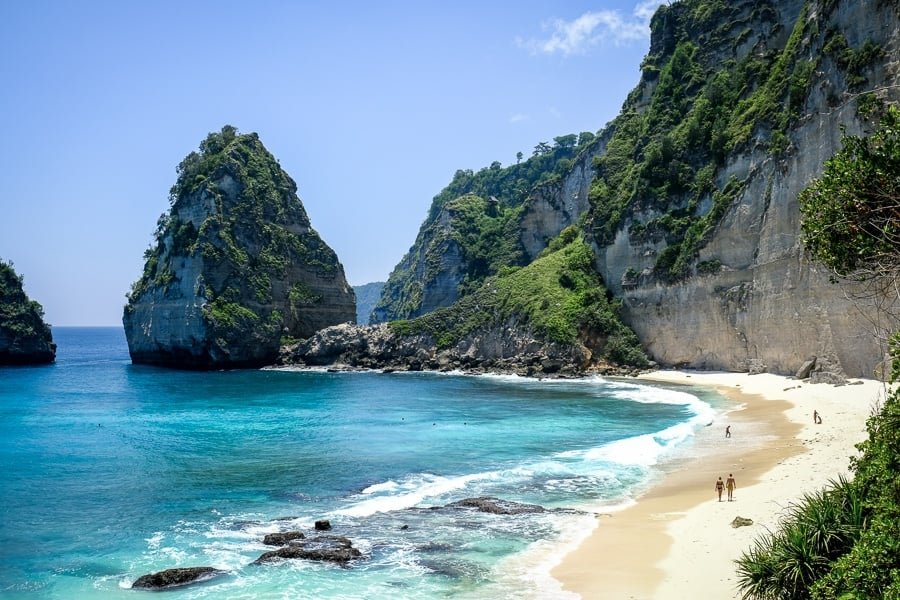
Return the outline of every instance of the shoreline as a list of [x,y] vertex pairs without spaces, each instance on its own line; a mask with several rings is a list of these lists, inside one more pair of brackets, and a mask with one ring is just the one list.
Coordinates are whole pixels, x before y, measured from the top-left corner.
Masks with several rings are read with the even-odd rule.
[[[564,556],[551,572],[563,591],[594,599],[679,599],[701,594],[713,598],[739,598],[734,562],[764,532],[775,529],[786,508],[805,494],[825,486],[829,480],[848,472],[850,455],[856,455],[855,445],[866,438],[865,423],[877,401],[884,399],[885,383],[872,380],[854,380],[848,385],[811,384],[788,377],[768,374],[656,371],[633,378],[635,382],[678,384],[713,389],[730,400],[732,405],[709,426],[698,431],[688,454],[677,456],[662,466],[662,477],[624,510],[597,516],[594,529],[576,549]],[[725,478],[732,472],[737,482],[733,502],[717,502],[714,487],[717,476]],[[734,529],[729,525],[736,516],[753,519],[753,525]],[[822,414],[823,424],[812,424],[813,409]],[[732,438],[724,438],[725,425],[731,425]]]

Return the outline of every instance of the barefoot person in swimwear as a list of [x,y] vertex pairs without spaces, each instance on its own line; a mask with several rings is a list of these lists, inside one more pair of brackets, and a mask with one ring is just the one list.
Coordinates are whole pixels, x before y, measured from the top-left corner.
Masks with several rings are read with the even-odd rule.
[[715,485],[715,488],[717,492],[718,496],[718,501],[721,502],[722,500],[722,493],[725,487],[721,477],[720,475]]
[[736,482],[732,474],[728,474],[730,475],[726,481],[725,485],[727,489],[727,498],[729,502],[733,500],[733,492],[736,486]]

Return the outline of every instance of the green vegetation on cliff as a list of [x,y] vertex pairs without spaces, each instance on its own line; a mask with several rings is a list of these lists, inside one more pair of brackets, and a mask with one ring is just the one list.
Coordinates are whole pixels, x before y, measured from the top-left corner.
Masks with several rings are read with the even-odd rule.
[[844,136],[842,150],[826,162],[823,175],[800,194],[803,240],[808,251],[840,276],[851,276],[855,278],[894,277],[897,272],[897,256],[900,245],[900,213],[898,207],[900,196],[900,109],[890,106],[882,117],[877,131],[869,137]]
[[[857,49],[849,48],[844,37],[824,27],[833,5],[811,14],[806,4],[795,18],[793,28],[782,47],[767,44],[748,50],[756,37],[776,37],[776,4],[770,0],[759,2],[711,2],[707,0],[684,0],[660,8],[653,20],[653,44],[643,66],[643,81],[627,100],[620,115],[611,123],[612,132],[605,154],[595,159],[597,174],[590,191],[591,209],[588,222],[598,245],[611,244],[619,228],[626,223],[634,239],[665,243],[665,249],[658,254],[654,275],[665,282],[679,280],[696,272],[698,251],[743,189],[744,182],[726,174],[726,158],[753,147],[762,147],[777,158],[790,147],[789,129],[801,116],[817,69],[822,66],[822,53],[847,72],[853,86],[865,81],[866,68],[882,54],[870,40]],[[647,219],[641,214],[661,215]]]
[[[654,274],[663,280],[678,280],[692,273],[698,251],[744,186],[741,181],[723,176],[726,156],[752,142],[766,145],[775,154],[787,147],[786,128],[798,115],[816,63],[804,41],[808,22],[806,10],[801,11],[787,44],[781,50],[737,54],[735,37],[749,39],[749,34],[736,33],[746,22],[747,4],[686,0],[660,9],[653,20],[654,43],[643,67],[644,81],[627,100],[620,115],[612,123],[613,132],[604,155],[596,159],[597,175],[591,187],[589,224],[598,243],[607,245],[627,218],[631,235],[639,239],[665,242],[667,248],[659,254]],[[766,21],[774,9],[769,1],[754,4],[752,16],[761,31],[772,26]],[[649,209],[661,216],[643,222],[636,214]],[[643,89],[654,87],[650,101],[642,99]],[[719,24],[710,34],[709,23]]]
[[[202,306],[204,327],[194,329],[193,337],[206,335],[208,357],[191,360],[240,365],[273,361],[281,336],[305,337],[324,326],[353,320],[353,297],[336,256],[311,227],[309,219],[296,193],[297,185],[254,133],[240,135],[234,127],[224,126],[220,132],[210,133],[195,152],[189,153],[177,167],[178,179],[170,191],[171,210],[159,218],[153,246],[146,251],[143,275],[133,284],[125,310],[127,335],[138,304],[170,303]],[[331,288],[341,288],[326,299]],[[193,355],[195,348],[186,350]]]
[[55,346],[52,342],[51,328],[44,320],[43,307],[36,301],[29,299],[24,290],[22,276],[16,273],[11,263],[0,260],[0,364],[23,364],[52,362],[55,357]]
[[451,245],[461,253],[461,264],[451,276],[459,279],[457,293],[462,297],[478,288],[485,278],[508,266],[522,266],[526,260],[520,241],[519,220],[524,202],[536,189],[554,184],[571,169],[575,158],[593,143],[595,138],[591,132],[554,137],[553,144],[542,142],[535,147],[531,157],[504,168],[498,161],[476,172],[458,169],[450,183],[433,200],[427,216],[410,251],[391,273],[374,313],[378,320],[402,319],[421,314],[424,289],[449,267],[443,262]]
[[[895,389],[868,423],[868,440],[858,446],[862,455],[852,462],[853,481],[838,480],[826,489],[805,497],[793,508],[778,530],[758,539],[755,546],[738,561],[739,584],[746,598],[784,600],[804,599],[829,600],[900,599],[900,389]],[[832,268],[836,276],[879,283],[889,304],[900,301],[896,286],[900,249],[900,110],[889,106],[874,134],[868,137],[845,136],[842,150],[826,163],[824,174],[801,193],[802,226],[806,248],[812,257]],[[892,359],[891,382],[900,382],[900,333],[893,334],[890,345]]]
[[645,367],[648,363],[635,334],[622,323],[618,315],[620,304],[609,299],[602,282],[592,267],[593,254],[575,227],[570,227],[554,240],[540,257],[525,267],[504,269],[498,275],[488,278],[482,286],[450,307],[439,309],[412,320],[391,322],[390,327],[398,334],[426,333],[433,337],[441,349],[452,346],[467,336],[483,333],[489,329],[501,330],[504,326],[513,324],[521,330],[529,330],[540,340],[565,344],[584,343],[594,354],[594,359],[604,359],[620,364]]

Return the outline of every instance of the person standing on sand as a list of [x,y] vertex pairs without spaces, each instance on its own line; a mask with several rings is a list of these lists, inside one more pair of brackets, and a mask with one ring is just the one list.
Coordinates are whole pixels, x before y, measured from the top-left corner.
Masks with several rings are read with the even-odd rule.
[[728,425],[727,427],[726,425],[725,436],[726,438],[730,438],[731,436],[730,425]]
[[718,501],[721,502],[722,500],[722,493],[725,487],[721,477],[720,475],[715,485],[715,488],[717,492],[718,496]]
[[[736,486],[736,482],[732,474],[728,474],[730,475],[726,481],[725,485],[727,489],[727,498],[729,502],[733,500],[733,492]],[[720,494],[721,497],[721,491]]]

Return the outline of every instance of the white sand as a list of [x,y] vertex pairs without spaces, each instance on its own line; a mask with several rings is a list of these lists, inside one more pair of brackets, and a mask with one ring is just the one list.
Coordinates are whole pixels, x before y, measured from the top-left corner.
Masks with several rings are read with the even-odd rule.
[[[885,384],[870,380],[853,380],[854,385],[840,386],[807,383],[775,375],[660,371],[645,375],[640,379],[714,387],[734,401],[737,410],[724,415],[710,427],[698,433],[696,447],[701,456],[676,461],[670,472],[632,507],[622,512],[598,516],[598,527],[580,547],[565,558],[552,572],[566,590],[577,592],[585,599],[685,599],[699,597],[719,599],[738,598],[734,561],[761,534],[776,527],[786,508],[804,494],[821,488],[838,475],[847,473],[851,455],[856,455],[855,445],[866,438],[865,423],[874,406],[886,396]],[[726,477],[733,472],[737,482],[733,502],[717,502],[714,487],[716,476]],[[735,529],[729,524],[737,516],[753,519],[754,525]],[[824,423],[813,425],[812,414],[817,409]],[[724,431],[727,424],[732,425],[732,438],[724,439]]]

